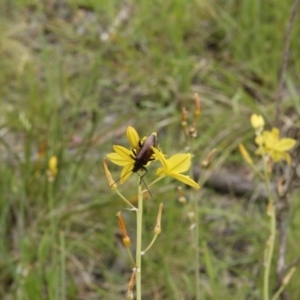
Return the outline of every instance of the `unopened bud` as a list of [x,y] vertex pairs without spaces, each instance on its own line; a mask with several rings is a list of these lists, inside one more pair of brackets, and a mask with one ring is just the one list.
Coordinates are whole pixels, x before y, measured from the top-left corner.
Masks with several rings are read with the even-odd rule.
[[154,229],[154,234],[157,235],[161,233],[161,219],[162,215],[163,203],[160,203],[159,208],[158,214],[157,217],[156,225]]
[[134,270],[131,276],[130,281],[128,285],[128,289],[126,295],[126,300],[132,300],[134,299],[133,294],[133,290],[135,278],[135,270]]
[[181,185],[180,187],[179,185],[177,189],[178,195],[178,202],[181,204],[186,204],[187,200],[183,193]]
[[255,114],[252,114],[251,117],[251,122],[252,126],[256,131],[257,133],[261,132],[264,126],[264,120],[263,116]]
[[183,128],[186,128],[187,127],[187,123],[186,118],[187,112],[185,108],[186,107],[182,107],[181,114],[181,124]]
[[252,165],[253,163],[253,162],[248,152],[242,143],[239,144],[239,149],[244,159],[248,164]]
[[199,117],[201,112],[200,105],[200,99],[198,93],[195,93],[194,97],[195,103],[195,110],[194,114],[195,118],[198,118]]
[[194,138],[197,137],[197,132],[195,124],[191,126],[190,125],[189,131],[189,135]]
[[113,179],[107,165],[107,161],[106,158],[104,158],[103,163],[103,164],[105,171],[106,177],[108,181],[109,185],[111,189],[116,189],[117,187],[117,185]]
[[38,153],[38,157],[40,160],[44,158],[47,148],[47,143],[48,142],[44,141],[39,145]]
[[117,215],[119,223],[119,227],[121,231],[122,236],[122,240],[125,247],[129,247],[131,245],[131,241],[129,235],[128,237],[127,232],[125,222],[121,214],[121,212],[119,212],[115,215]]
[[132,291],[128,291],[126,294],[126,300],[134,300],[133,292]]
[[202,167],[207,168],[211,162],[213,158],[215,153],[216,153],[217,149],[212,149],[202,162],[202,164],[201,162]]

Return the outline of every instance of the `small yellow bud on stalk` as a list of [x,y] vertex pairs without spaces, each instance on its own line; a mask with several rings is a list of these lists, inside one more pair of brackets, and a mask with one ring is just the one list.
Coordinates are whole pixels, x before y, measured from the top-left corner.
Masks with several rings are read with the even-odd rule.
[[129,247],[131,245],[131,241],[129,235],[128,237],[127,232],[125,222],[121,214],[121,212],[119,212],[115,215],[118,217],[119,225],[119,227],[121,231],[122,236],[122,240],[125,247]]

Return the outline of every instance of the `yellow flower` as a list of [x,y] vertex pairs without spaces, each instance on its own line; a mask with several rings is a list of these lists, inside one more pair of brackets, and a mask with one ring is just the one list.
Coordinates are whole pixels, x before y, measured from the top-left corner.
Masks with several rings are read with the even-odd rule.
[[[133,168],[134,170],[134,165],[136,161],[134,158],[136,154],[140,148],[140,139],[138,134],[134,128],[130,126],[129,126],[126,131],[126,135],[129,142],[131,146],[131,149],[128,149],[122,146],[114,145],[113,148],[115,152],[107,154],[107,158],[115,164],[123,167],[120,177],[120,182],[121,184],[125,182],[130,176],[132,173]],[[154,160],[154,156],[151,156],[150,160]],[[141,144],[146,139],[144,138],[143,138]],[[150,164],[148,162],[146,165]]]
[[286,160],[289,165],[291,162],[291,158],[289,154],[286,152],[293,148],[296,143],[295,139],[289,138],[284,138],[280,139],[279,135],[279,131],[278,128],[273,128],[272,131],[263,131],[262,136],[257,137],[255,141],[260,147],[260,148],[256,150],[256,154],[262,155],[264,154],[268,154],[274,162],[277,162],[281,160]]
[[161,163],[162,167],[158,168],[156,174],[159,176],[169,176],[181,181],[186,184],[196,188],[199,189],[199,185],[193,180],[188,176],[180,173],[186,172],[190,167],[191,165],[191,155],[190,153],[184,154],[176,154],[167,159],[165,157],[160,151],[153,147],[152,148],[157,158]]
[[264,126],[264,120],[263,116],[255,114],[252,114],[251,117],[251,121],[252,127],[256,130],[262,129]]
[[47,173],[49,181],[54,181],[58,173],[58,169],[57,164],[58,166],[58,160],[56,156],[51,156],[48,162],[48,168]]

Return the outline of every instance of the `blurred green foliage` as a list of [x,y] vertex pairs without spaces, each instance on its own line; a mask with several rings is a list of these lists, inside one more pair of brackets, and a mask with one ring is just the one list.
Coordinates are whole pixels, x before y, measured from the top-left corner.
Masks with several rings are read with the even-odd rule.
[[[220,0],[88,1],[59,1],[1,0],[0,5],[0,184],[0,298],[25,300],[56,299],[123,299],[130,276],[130,266],[118,239],[116,212],[125,207],[109,189],[102,166],[102,160],[114,144],[127,143],[123,133],[128,125],[134,125],[142,136],[158,130],[160,144],[168,153],[184,151],[184,143],[180,130],[180,108],[185,105],[189,112],[193,111],[192,93],[198,92],[201,99],[201,117],[198,137],[195,142],[197,165],[215,146],[220,151],[215,166],[232,165],[237,169],[240,159],[236,149],[240,141],[249,142],[253,137],[248,120],[251,112],[261,112],[271,125],[274,118],[274,96],[276,92],[285,30],[292,1],[232,0],[224,1]],[[228,196],[221,196],[204,188],[199,194],[202,225],[200,229],[202,299],[259,299],[261,294],[261,281],[264,245],[268,230],[263,204]],[[144,299],[194,299],[192,245],[186,209],[175,202],[176,192],[174,183],[166,181],[161,187],[151,191],[154,197],[145,203],[145,241],[150,241],[159,201],[165,204],[161,235],[152,249],[144,258],[143,283]],[[297,91],[300,73],[299,39],[300,23],[296,22],[293,31],[283,111],[299,111],[299,95]],[[293,259],[298,253],[298,203],[296,203],[290,221],[288,253]],[[48,181],[47,172],[49,157],[58,156],[58,176],[53,183]],[[288,287],[293,299],[299,299],[300,292],[296,274]],[[130,181],[123,189],[125,194],[132,195]],[[134,228],[132,215],[128,214],[128,228]],[[119,177],[119,169],[111,167],[115,178]]]

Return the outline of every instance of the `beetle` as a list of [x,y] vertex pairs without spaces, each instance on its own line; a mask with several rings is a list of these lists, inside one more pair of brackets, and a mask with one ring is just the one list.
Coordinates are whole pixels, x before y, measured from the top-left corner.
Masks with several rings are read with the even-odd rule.
[[[122,176],[119,180],[115,181],[115,183],[122,179],[124,176],[130,172],[138,173],[139,170],[142,170],[146,172],[141,176],[140,177],[140,185],[143,180],[143,178],[148,172],[147,168],[144,166],[150,161],[155,160],[152,156],[154,153],[151,147],[157,147],[157,133],[155,132],[148,136],[147,138],[144,142],[140,141],[138,143],[138,147],[132,149],[132,156],[130,153],[130,157],[135,161],[133,165],[133,169],[128,172]],[[147,185],[144,182],[145,186]]]
[[136,173],[141,169],[145,171],[145,175],[141,176],[141,180],[148,172],[147,168],[144,166],[150,161],[155,160],[152,156],[154,153],[151,147],[157,147],[157,140],[156,133],[152,133],[151,135],[147,137],[147,138],[143,144],[139,140],[139,145],[140,147],[137,153],[134,148],[132,151],[134,155],[130,155],[135,161],[132,171]]

